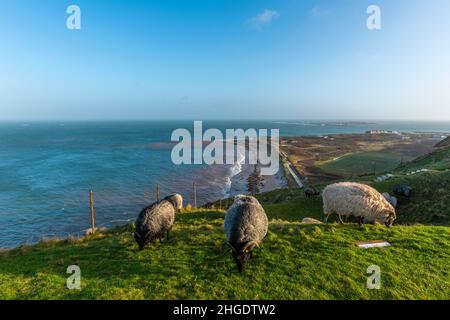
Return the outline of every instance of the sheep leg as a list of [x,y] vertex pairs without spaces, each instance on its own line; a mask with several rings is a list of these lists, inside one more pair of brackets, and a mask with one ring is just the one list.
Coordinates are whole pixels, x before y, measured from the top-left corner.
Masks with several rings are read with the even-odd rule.
[[341,215],[338,215],[338,219],[341,224],[345,224],[344,223],[342,219]]
[[167,230],[167,232],[166,236],[167,240],[170,240],[170,230]]
[[360,217],[359,218],[359,222],[358,220],[359,225],[362,225],[364,221],[364,217],[362,216]]

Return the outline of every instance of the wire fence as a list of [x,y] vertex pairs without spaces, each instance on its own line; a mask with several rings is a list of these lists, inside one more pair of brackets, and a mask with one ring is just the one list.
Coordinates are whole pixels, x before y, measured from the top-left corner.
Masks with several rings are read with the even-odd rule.
[[[4,233],[6,238],[12,235],[14,227],[24,226],[16,237],[18,243],[15,246],[22,244],[32,244],[46,238],[80,237],[90,233],[94,233],[101,228],[108,228],[116,226],[128,224],[135,221],[140,210],[136,204],[136,210],[123,210],[124,218],[120,218],[116,212],[113,219],[107,219],[108,215],[104,212],[110,212],[114,205],[108,205],[111,201],[111,195],[108,191],[108,196],[104,196],[101,192],[95,192],[95,190],[90,190],[88,199],[86,201],[86,206],[82,205],[79,201],[71,198],[68,202],[70,205],[67,211],[72,211],[71,215],[64,214],[54,215],[50,217],[38,217],[30,219],[25,219],[15,222],[0,224],[0,234]],[[231,204],[229,199],[223,199],[211,202],[206,202],[206,199],[198,198],[198,186],[196,182],[193,182],[189,202],[185,203],[188,208],[197,208],[201,203],[201,207],[207,208],[222,209],[226,208]],[[143,193],[141,197],[136,196],[135,203],[144,206],[148,205],[163,198],[160,184],[156,184],[153,195],[151,192]],[[80,217],[80,212],[86,212],[85,218]],[[79,230],[74,227],[70,228],[71,224],[80,226]],[[60,230],[64,227],[71,230],[67,231]],[[6,246],[11,248],[11,240]],[[101,214],[96,217],[98,208]],[[38,230],[37,225],[41,225],[41,230]],[[0,243],[0,248],[4,246]],[[167,195],[174,194],[169,192]]]

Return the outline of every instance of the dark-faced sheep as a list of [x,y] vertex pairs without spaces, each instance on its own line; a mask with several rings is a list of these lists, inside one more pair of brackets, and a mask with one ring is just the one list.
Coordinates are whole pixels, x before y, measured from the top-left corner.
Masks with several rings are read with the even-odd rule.
[[259,245],[267,233],[268,227],[268,219],[264,210],[256,198],[251,196],[240,195],[236,196],[233,204],[227,212],[224,223],[224,227],[228,242],[232,250],[232,256],[237,265],[238,271],[242,273],[246,264],[252,256],[252,250]]
[[306,187],[304,190],[304,191],[306,198],[310,198],[315,197],[320,195],[320,192],[318,191],[313,187]]
[[412,195],[413,189],[412,187],[404,185],[396,185],[393,190],[394,194],[398,196],[402,196],[408,198]]
[[176,211],[182,209],[182,196],[178,194],[174,194],[165,198],[162,200],[154,203],[141,211],[136,221],[136,230],[134,234],[134,238],[138,244],[140,250],[143,250],[145,246],[152,241],[157,239],[162,240],[166,234],[169,238],[169,233],[173,226]]
[[395,210],[391,204],[375,189],[367,185],[357,183],[345,182],[332,184],[326,187],[322,193],[323,199],[325,222],[331,214],[336,214],[342,224],[342,216],[352,216],[360,218],[360,223],[380,223],[390,227],[396,219],[396,215]]

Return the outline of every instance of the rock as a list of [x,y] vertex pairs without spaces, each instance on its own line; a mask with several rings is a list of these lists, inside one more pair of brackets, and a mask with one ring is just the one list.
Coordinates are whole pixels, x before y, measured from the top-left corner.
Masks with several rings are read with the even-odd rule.
[[307,218],[309,217],[302,219],[302,223],[307,224],[322,224],[324,223],[318,220],[313,218]]
[[395,208],[397,206],[398,202],[396,197],[395,196],[391,196],[388,192],[384,192],[383,194],[382,192],[383,197]]
[[[105,227],[96,227],[94,231],[96,232],[94,233],[99,233],[104,232],[108,229]],[[92,229],[93,228],[90,228],[85,231],[85,235],[89,235],[93,234]]]
[[385,193],[382,193],[383,196],[388,202],[390,198],[391,197],[389,193],[388,192],[384,192]]

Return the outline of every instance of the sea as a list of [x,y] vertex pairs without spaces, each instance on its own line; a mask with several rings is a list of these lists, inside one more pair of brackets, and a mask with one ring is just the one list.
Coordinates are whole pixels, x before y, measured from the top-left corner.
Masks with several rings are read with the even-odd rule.
[[[162,196],[177,192],[183,194],[186,203],[193,204],[193,183],[197,190],[197,205],[227,197],[230,193],[233,177],[239,174],[242,159],[233,165],[175,165],[171,160],[172,147],[171,136],[175,129],[184,128],[193,133],[193,121],[82,121],[16,122],[0,122],[0,248],[10,248],[25,244],[32,244],[46,237],[65,237],[71,235],[81,235],[90,225],[90,190],[93,194],[96,226],[110,227],[134,221],[141,209],[155,201],[157,184]],[[280,136],[325,135],[344,133],[362,133],[368,130],[387,130],[417,132],[436,132],[438,137],[450,132],[450,122],[424,122],[311,121],[240,121],[203,121],[203,129],[216,128],[225,133],[225,129],[280,129]]]

